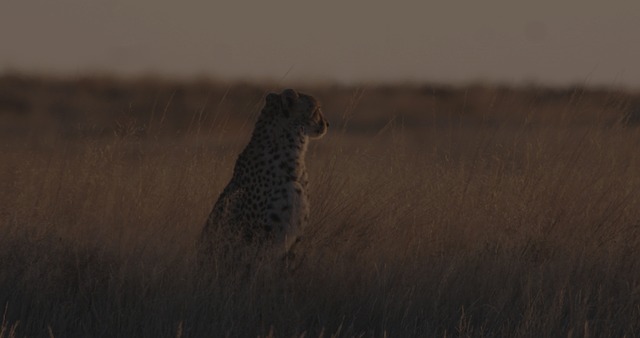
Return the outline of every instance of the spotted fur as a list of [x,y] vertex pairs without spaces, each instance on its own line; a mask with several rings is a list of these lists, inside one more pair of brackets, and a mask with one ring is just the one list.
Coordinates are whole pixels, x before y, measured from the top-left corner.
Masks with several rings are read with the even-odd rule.
[[282,248],[287,254],[298,240],[308,222],[309,210],[307,191],[308,179],[305,164],[305,155],[310,138],[321,138],[326,132],[329,125],[322,113],[318,101],[311,96],[288,89],[279,94],[272,93],[267,95],[265,105],[256,123],[250,142],[239,156],[236,162],[232,178],[219,197],[212,210],[202,231],[200,240],[201,250],[210,251],[215,239],[216,234],[227,233],[238,235],[248,242],[257,243],[269,242],[276,248]]

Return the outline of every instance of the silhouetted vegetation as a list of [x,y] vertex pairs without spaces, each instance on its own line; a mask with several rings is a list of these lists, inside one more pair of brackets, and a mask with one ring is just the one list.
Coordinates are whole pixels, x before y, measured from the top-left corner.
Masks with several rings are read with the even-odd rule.
[[638,103],[637,94],[605,89],[482,86],[453,87],[434,85],[370,86],[294,86],[321,99],[332,127],[326,137],[311,145],[308,155],[312,217],[304,245],[305,263],[293,274],[283,273],[279,261],[266,257],[252,258],[251,271],[219,266],[203,271],[195,267],[195,242],[214,201],[229,178],[238,152],[244,147],[266,92],[282,88],[278,84],[221,83],[205,80],[179,82],[164,79],[44,78],[13,74],[0,77],[0,304],[3,312],[0,337],[33,337],[388,336],[634,336],[640,329],[640,133],[630,122]]

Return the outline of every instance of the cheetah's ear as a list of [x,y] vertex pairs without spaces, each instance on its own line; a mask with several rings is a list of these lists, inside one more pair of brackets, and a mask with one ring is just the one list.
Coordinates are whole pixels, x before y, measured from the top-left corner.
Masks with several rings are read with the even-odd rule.
[[282,102],[282,101],[279,94],[273,93],[269,93],[266,97],[265,102],[266,100],[265,109],[266,111],[271,112],[275,112],[281,110]]
[[266,97],[266,105],[269,106],[278,106],[281,104],[280,95],[273,93],[269,93]]
[[284,106],[285,110],[292,108],[294,104],[297,100],[299,98],[299,94],[297,92],[292,89],[285,89],[281,94],[283,106]]

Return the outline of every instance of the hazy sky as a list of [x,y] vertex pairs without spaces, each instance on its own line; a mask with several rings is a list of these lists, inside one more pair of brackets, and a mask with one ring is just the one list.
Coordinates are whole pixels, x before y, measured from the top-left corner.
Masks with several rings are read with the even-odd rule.
[[0,70],[42,71],[75,75],[89,71],[114,72],[125,75],[154,73],[172,76],[188,76],[201,75],[237,79],[267,78],[293,80],[386,81],[440,81],[455,83],[485,80],[493,82],[522,83],[529,81],[551,84],[584,83],[591,85],[622,85],[640,88],[640,1],[562,1],[454,1],[273,1],[57,0],[0,0]]

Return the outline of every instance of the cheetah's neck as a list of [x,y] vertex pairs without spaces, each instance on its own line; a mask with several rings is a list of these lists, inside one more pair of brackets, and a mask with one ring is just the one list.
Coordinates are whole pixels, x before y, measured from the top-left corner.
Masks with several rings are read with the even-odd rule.
[[258,159],[253,167],[257,170],[262,170],[265,168],[288,180],[298,181],[306,177],[305,156],[307,150],[308,138],[300,128],[292,128],[285,126],[279,126],[269,122],[259,121],[249,143],[241,155],[241,157],[252,157]]

